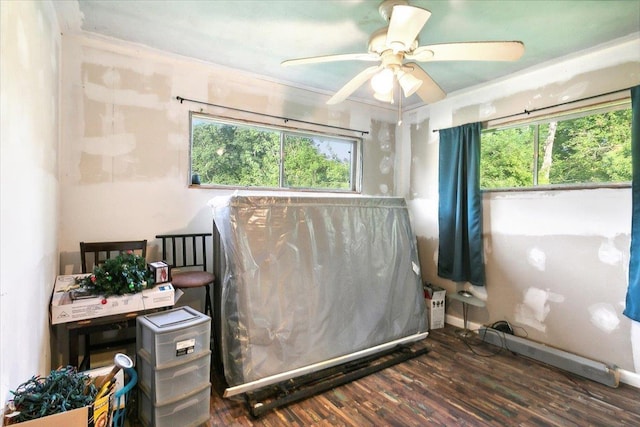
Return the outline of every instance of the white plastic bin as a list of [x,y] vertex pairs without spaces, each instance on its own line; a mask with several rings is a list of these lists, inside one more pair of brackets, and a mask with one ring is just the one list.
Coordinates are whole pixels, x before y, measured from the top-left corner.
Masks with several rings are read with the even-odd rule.
[[154,405],[151,398],[144,392],[139,393],[140,397],[139,408],[139,418],[144,426],[165,427],[193,427],[198,426],[208,421],[210,417],[209,411],[211,390],[211,385],[209,383],[200,389],[195,391],[181,399],[162,405]]
[[139,374],[139,385],[149,396],[153,396],[152,403],[158,405],[183,397],[194,390],[210,383],[210,372],[211,350],[205,353],[180,363],[175,363],[171,365],[167,365],[163,368],[159,369],[152,365],[145,350],[141,350],[138,355],[138,362],[137,366]]
[[181,363],[186,359],[210,352],[210,338],[211,318],[187,306],[137,317],[137,352],[147,354],[149,363],[159,369],[174,363]]

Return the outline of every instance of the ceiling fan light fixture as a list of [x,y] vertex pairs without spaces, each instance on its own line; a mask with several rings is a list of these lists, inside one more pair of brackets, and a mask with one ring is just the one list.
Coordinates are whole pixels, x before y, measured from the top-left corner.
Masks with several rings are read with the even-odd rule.
[[403,91],[405,97],[408,97],[414,94],[421,86],[423,82],[411,74],[401,71],[399,71],[398,76],[398,80],[401,87]]
[[374,90],[376,94],[386,94],[392,91],[393,87],[394,79],[394,72],[389,68],[383,68],[380,72],[376,73],[371,79],[371,85]]
[[375,92],[374,94],[374,98],[380,101],[392,104],[394,103],[393,94],[393,90],[388,91],[390,92],[385,93]]

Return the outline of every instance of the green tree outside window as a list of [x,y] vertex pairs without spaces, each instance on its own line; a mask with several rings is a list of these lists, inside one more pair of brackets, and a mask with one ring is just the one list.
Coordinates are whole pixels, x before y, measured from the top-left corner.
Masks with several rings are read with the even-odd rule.
[[581,117],[564,120],[559,119],[537,124],[525,125],[517,127],[483,131],[481,142],[481,187],[485,189],[506,188],[520,188],[551,184],[567,184],[614,183],[631,181],[631,108],[627,108],[589,114]]
[[192,135],[191,158],[192,173],[199,174],[201,184],[229,186],[275,188],[318,189],[341,191],[357,191],[354,180],[356,168],[357,141],[321,135],[301,134],[275,129],[232,123],[219,122],[203,116],[192,116]]

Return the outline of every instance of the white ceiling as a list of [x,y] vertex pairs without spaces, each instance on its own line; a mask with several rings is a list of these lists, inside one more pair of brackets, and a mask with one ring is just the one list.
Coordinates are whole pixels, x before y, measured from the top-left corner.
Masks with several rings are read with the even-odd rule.
[[[54,1],[65,32],[85,31],[141,44],[165,51],[225,66],[248,71],[280,81],[333,93],[358,73],[373,64],[354,61],[280,67],[282,60],[319,55],[366,52],[370,33],[387,25],[378,12],[379,0],[316,0],[154,1],[150,0],[108,1]],[[423,68],[448,93],[486,82],[572,53],[590,48],[640,31],[640,0],[579,1],[541,0],[410,0],[410,4],[430,10],[432,14],[419,36],[420,45],[449,42],[519,40],[525,44],[525,54],[516,62],[434,62],[423,64]],[[373,101],[372,91],[366,83],[352,97]],[[414,94],[404,105],[408,107],[422,103]]]

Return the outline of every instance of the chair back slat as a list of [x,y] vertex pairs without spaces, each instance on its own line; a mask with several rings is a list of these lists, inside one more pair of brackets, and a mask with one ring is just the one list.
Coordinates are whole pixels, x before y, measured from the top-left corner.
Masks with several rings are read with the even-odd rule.
[[[192,249],[191,247],[191,253],[194,254],[194,264],[198,264],[197,255],[198,252],[196,248],[198,240],[195,236],[192,240],[191,238]],[[202,245],[203,249],[204,251],[206,247],[206,243],[204,241],[205,244]],[[202,239],[204,239],[204,236],[202,236]],[[186,251],[187,250],[183,251],[186,252]],[[206,259],[206,258],[207,257],[203,258]]]
[[[186,245],[186,241],[187,237],[186,236],[182,236],[181,240],[182,256],[182,265],[180,266],[188,266],[187,258],[187,254],[188,246]],[[191,240],[195,241],[195,237]],[[193,254],[195,258],[195,251]],[[193,264],[196,264],[195,260]]]
[[197,267],[202,268],[203,271],[207,271],[207,237],[212,236],[212,233],[185,233],[181,234],[169,234],[157,235],[156,238],[160,239],[162,243],[162,259],[172,268],[178,268]]
[[[146,259],[147,240],[136,240],[134,241],[102,242],[80,242],[81,266],[82,273],[88,273],[93,271],[95,267],[103,264],[106,260],[110,259],[120,253],[130,250]],[[87,254],[94,258],[88,260]]]

